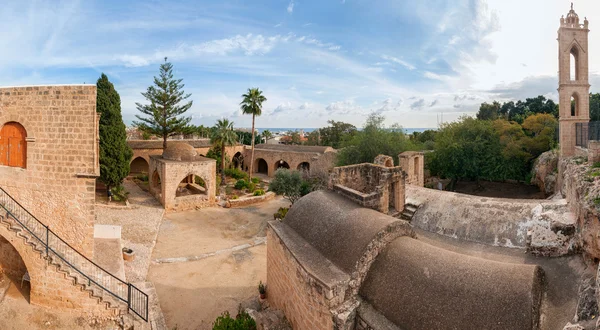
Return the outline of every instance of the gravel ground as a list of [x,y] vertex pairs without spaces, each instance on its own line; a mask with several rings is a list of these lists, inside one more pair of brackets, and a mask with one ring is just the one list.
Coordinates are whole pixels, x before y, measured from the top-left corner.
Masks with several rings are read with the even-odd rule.
[[154,197],[140,189],[136,184],[129,180],[125,180],[124,185],[126,190],[130,192],[129,199],[130,207],[115,208],[101,204],[96,204],[96,224],[114,225],[118,225],[122,227],[122,234],[121,241],[123,246],[130,248],[135,252],[135,259],[132,261],[125,261],[125,273],[127,281],[132,282],[145,282],[150,264],[150,260],[164,212],[162,206]]

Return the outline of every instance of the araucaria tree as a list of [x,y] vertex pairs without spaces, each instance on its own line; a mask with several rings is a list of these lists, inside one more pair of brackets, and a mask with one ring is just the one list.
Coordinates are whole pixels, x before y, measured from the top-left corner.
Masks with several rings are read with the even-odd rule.
[[192,94],[184,94],[182,79],[174,79],[173,74],[173,65],[165,59],[165,63],[161,64],[159,77],[154,77],[154,85],[149,87],[146,92],[141,94],[149,101],[149,104],[144,104],[136,103],[137,109],[145,116],[135,115],[139,121],[134,121],[134,125],[138,127],[141,131],[163,138],[163,148],[167,148],[167,138],[174,135],[188,132],[191,117],[182,116],[192,105],[192,101],[184,103]]
[[233,129],[233,122],[231,122],[227,119],[219,119],[216,124],[214,132],[211,138],[211,143],[214,145],[219,145],[221,148],[221,162],[220,166],[221,174],[221,181],[224,185],[225,181],[225,172],[224,174],[225,163],[224,159],[225,157],[225,147],[228,146],[235,145],[237,141],[237,135]]
[[253,178],[252,177],[254,161],[255,127],[255,117],[261,115],[262,111],[262,103],[266,101],[266,97],[262,95],[262,91],[257,88],[249,88],[247,93],[242,95],[243,100],[240,104],[243,114],[252,114],[252,130],[251,151],[251,155],[249,171],[249,179]]
[[120,96],[106,75],[103,73],[97,82],[97,111],[100,115],[99,131],[100,139],[99,145],[100,149],[100,180],[106,184],[108,188],[112,187],[119,186],[130,171],[130,161],[133,154],[131,148],[127,145],[126,138],[126,127],[122,120]]

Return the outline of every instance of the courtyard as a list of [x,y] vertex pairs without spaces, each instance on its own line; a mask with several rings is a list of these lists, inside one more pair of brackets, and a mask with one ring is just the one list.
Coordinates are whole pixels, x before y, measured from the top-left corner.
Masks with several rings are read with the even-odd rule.
[[247,303],[258,296],[257,288],[259,281],[266,282],[266,258],[265,233],[267,222],[273,219],[273,214],[282,206],[289,206],[288,202],[280,197],[266,203],[250,207],[228,209],[217,207],[184,212],[166,214],[161,224],[155,248],[152,254],[147,280],[154,283],[168,329],[212,329],[212,323],[225,309],[234,315],[240,303]]

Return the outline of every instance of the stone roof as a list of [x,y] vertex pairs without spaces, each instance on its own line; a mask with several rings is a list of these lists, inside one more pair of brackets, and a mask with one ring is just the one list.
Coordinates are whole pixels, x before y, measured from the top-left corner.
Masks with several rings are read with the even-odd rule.
[[185,142],[167,142],[167,148],[163,152],[162,157],[167,160],[182,161],[191,161],[195,160],[198,155],[194,147],[189,144]]
[[542,288],[543,272],[539,266],[498,262],[465,255],[439,248],[409,237],[400,237],[389,244],[378,256],[369,271],[366,279],[360,290],[360,295],[377,310],[401,329],[537,329]]
[[395,223],[402,222],[397,219],[393,218],[371,209],[364,208],[341,196],[331,191],[316,191],[298,200],[290,209],[285,218],[284,223],[292,229],[325,257],[349,275],[354,271],[359,260],[363,255],[367,247],[377,234]]
[[269,150],[285,152],[301,152],[318,153],[322,154],[329,151],[334,151],[335,149],[325,146],[308,146],[294,145],[272,144],[259,144],[255,145],[255,149],[265,150]]
[[[132,149],[163,149],[163,140],[128,140],[127,143]],[[200,139],[196,140],[168,140],[167,144],[171,143],[184,142],[190,145],[195,148],[211,147],[210,140],[206,139]]]

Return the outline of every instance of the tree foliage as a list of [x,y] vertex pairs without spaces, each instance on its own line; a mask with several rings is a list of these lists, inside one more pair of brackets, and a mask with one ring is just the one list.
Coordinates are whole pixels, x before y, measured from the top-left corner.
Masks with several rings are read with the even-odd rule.
[[555,132],[559,122],[550,114],[538,114],[527,117],[522,125],[516,122],[502,119],[493,120],[479,120],[465,116],[458,122],[444,124],[436,135],[435,140],[435,152],[428,155],[428,166],[433,175],[438,175],[456,180],[461,179],[477,180],[481,179],[494,180],[514,179],[519,180],[528,180],[533,160],[541,154],[555,146]]
[[528,98],[524,101],[520,101],[515,102],[511,101],[501,104],[495,100],[492,104],[486,103],[482,103],[477,114],[477,119],[484,120],[506,119],[510,121],[515,121],[520,124],[529,116],[537,114],[549,114],[558,119],[558,104],[542,95],[540,95],[534,98]]
[[320,145],[333,147],[335,149],[339,149],[342,145],[344,141],[351,138],[356,134],[357,130],[355,126],[351,124],[342,122],[337,122],[333,120],[328,121],[329,126],[319,129],[318,134],[320,137]]
[[233,122],[231,122],[227,119],[219,119],[215,125],[215,129],[211,138],[211,143],[215,146],[220,146],[221,153],[220,162],[221,182],[225,182],[225,175],[224,171],[225,165],[225,147],[228,146],[235,145],[237,141],[237,136],[233,128]]
[[274,176],[269,185],[269,189],[277,194],[282,196],[287,199],[293,204],[304,194],[308,193],[306,188],[306,184],[303,179],[301,174],[298,171],[281,168],[276,171]]
[[338,153],[338,165],[341,166],[367,162],[371,163],[377,155],[381,154],[390,155],[395,157],[402,152],[409,150],[415,150],[420,149],[412,142],[406,136],[400,126],[394,125],[390,128],[385,128],[384,123],[385,117],[374,113],[368,117],[363,130],[354,132],[350,137],[346,138],[342,145],[343,147]]
[[121,184],[122,180],[130,173],[130,163],[133,153],[126,141],[127,137],[126,131],[126,127],[122,120],[120,96],[106,75],[103,72],[97,83],[97,112],[100,113],[99,133],[100,137],[99,147],[100,163],[100,180],[105,183],[108,187],[115,187]]
[[139,121],[134,121],[134,125],[140,130],[163,138],[163,148],[166,148],[168,137],[178,134],[191,132],[189,125],[191,118],[182,115],[192,107],[192,101],[182,103],[192,95],[190,94],[185,94],[183,90],[184,85],[181,79],[175,79],[173,75],[173,66],[165,59],[165,63],[161,64],[160,68],[159,77],[154,77],[154,85],[149,87],[146,92],[142,94],[150,104],[146,104],[136,103],[137,109],[144,115],[135,115]]
[[252,115],[252,124],[251,131],[252,129],[251,146],[251,155],[249,171],[249,177],[251,178],[253,170],[254,160],[255,121],[255,117],[262,115],[262,104],[268,100],[266,98],[258,88],[249,88],[246,94],[241,95],[243,99],[240,105],[240,107],[243,113]]

